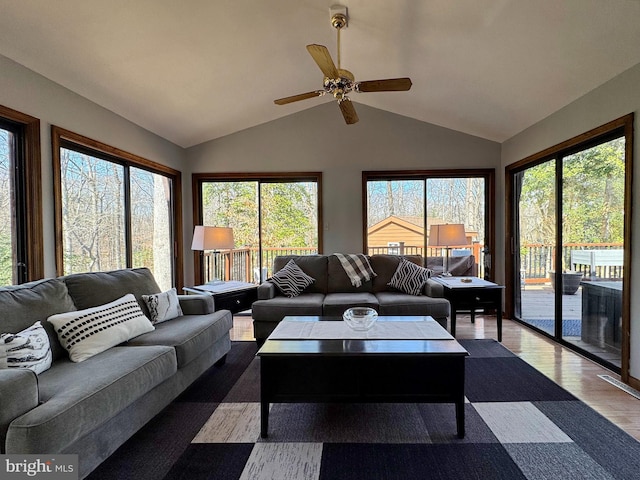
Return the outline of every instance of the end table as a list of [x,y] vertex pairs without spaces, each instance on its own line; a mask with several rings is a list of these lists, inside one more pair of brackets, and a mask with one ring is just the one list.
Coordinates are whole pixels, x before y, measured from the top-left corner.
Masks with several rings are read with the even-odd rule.
[[[444,287],[443,290],[444,297],[451,303],[451,333],[455,338],[456,320],[456,314],[458,310],[470,310],[472,324],[475,320],[475,310],[481,308],[492,308],[496,310],[497,322],[498,341],[502,342],[502,293],[505,287],[476,277],[432,277],[433,280],[439,283]],[[467,279],[472,280],[469,282],[463,282],[462,279]]]
[[253,302],[257,300],[257,285],[255,284],[237,281],[229,281],[225,282],[221,281],[215,283],[207,284],[191,287],[184,287],[183,290],[188,293],[203,294],[211,294],[214,298],[214,307],[216,311],[224,309],[236,313],[250,309]]

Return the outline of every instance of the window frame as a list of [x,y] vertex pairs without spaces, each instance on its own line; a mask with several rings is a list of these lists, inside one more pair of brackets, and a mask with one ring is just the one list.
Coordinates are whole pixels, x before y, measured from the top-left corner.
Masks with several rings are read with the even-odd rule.
[[18,168],[21,169],[23,190],[20,198],[15,200],[24,207],[23,218],[18,221],[24,228],[24,232],[18,232],[25,257],[23,260],[24,268],[18,272],[17,278],[19,283],[27,282],[44,278],[44,257],[42,191],[42,180],[41,173],[42,167],[40,133],[40,120],[22,112],[0,105],[0,119],[19,128],[19,150],[16,160],[19,164]]
[[[184,285],[183,262],[182,208],[182,187],[181,172],[172,168],[81,135],[57,126],[51,125],[51,134],[54,188],[55,232],[55,258],[57,275],[64,275],[64,255],[62,205],[62,187],[60,149],[65,148],[70,149],[123,166],[125,170],[125,179],[129,182],[129,168],[134,167],[167,177],[172,180],[173,250],[174,274],[174,285],[180,291]],[[125,219],[126,257],[127,269],[132,265],[130,238],[131,226],[130,199],[126,198],[124,209]]]
[[[192,174],[193,225],[202,225],[203,219],[202,196],[202,189],[203,183],[220,181],[241,182],[276,183],[280,181],[291,182],[313,182],[317,184],[317,197],[318,201],[317,210],[318,246],[317,250],[320,255],[323,251],[323,227],[322,176],[322,172],[250,172],[244,173],[230,172],[225,173],[196,173]],[[194,263],[194,281],[197,286],[204,281],[204,274],[200,252],[194,251],[193,255]],[[257,212],[261,223],[261,213]]]
[[[485,280],[495,280],[495,169],[450,169],[428,170],[401,170],[379,171],[362,171],[362,229],[363,252],[368,252],[368,231],[367,220],[368,216],[367,199],[367,186],[369,181],[402,180],[424,180],[444,178],[482,178],[485,182],[485,246],[491,254],[489,264],[485,266]],[[425,248],[427,247],[426,242],[427,230],[425,224]],[[425,206],[425,223],[427,216],[427,211]],[[425,195],[425,205],[427,200]]]

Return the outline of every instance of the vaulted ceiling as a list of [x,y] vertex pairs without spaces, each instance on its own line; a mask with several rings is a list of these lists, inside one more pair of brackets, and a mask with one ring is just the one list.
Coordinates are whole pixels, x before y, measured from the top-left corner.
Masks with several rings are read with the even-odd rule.
[[[326,45],[336,60],[336,32],[330,25],[329,7],[338,0],[0,0],[0,53],[133,122],[185,148],[333,100],[329,95],[282,106],[273,105],[274,99],[322,88],[322,74],[304,47],[312,43]],[[640,62],[640,0],[340,0],[348,8],[349,24],[342,32],[342,66],[354,73],[357,81],[410,76],[414,84],[409,92],[352,93],[355,106],[360,103],[499,142],[507,139]],[[344,122],[336,105],[336,122]]]

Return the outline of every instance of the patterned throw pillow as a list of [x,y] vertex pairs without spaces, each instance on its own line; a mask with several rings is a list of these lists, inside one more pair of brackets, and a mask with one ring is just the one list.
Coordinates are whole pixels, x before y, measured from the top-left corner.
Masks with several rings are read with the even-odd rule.
[[53,325],[61,344],[69,353],[70,359],[75,362],[80,362],[110,348],[137,336],[154,330],[155,328],[144,314],[133,294],[127,294],[119,299],[104,305],[83,310],[53,315],[47,319]]
[[33,325],[22,331],[16,334],[4,333],[0,335],[0,368],[26,368],[32,370],[38,375],[50,368],[52,361],[52,356],[49,339],[45,330],[39,321]]
[[430,270],[419,266],[403,258],[402,259],[397,268],[388,285],[405,293],[413,295],[420,295],[425,284],[432,274]]
[[288,263],[268,280],[276,285],[285,296],[292,298],[297,296],[307,287],[313,283],[315,279],[306,274],[300,268],[292,259]]
[[155,324],[176,318],[183,315],[179,302],[176,289],[173,288],[165,292],[151,295],[142,295],[142,299],[147,305],[150,315],[152,324]]

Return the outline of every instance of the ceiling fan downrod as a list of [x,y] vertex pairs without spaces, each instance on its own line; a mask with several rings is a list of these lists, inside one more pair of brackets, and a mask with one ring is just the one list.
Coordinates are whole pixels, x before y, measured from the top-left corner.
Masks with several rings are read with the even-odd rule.
[[337,13],[332,16],[331,21],[332,26],[337,29],[337,67],[339,71],[341,67],[341,53],[340,34],[341,30],[347,23],[347,18],[345,14]]

